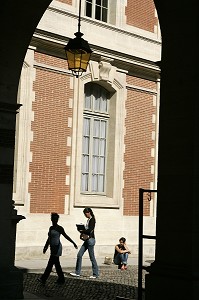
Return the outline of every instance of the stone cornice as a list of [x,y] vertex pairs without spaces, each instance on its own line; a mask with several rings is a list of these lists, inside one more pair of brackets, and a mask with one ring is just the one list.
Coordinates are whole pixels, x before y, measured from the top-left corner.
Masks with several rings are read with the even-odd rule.
[[[99,62],[101,61],[101,57],[108,58],[106,59],[111,60],[111,65],[115,66],[119,70],[127,73],[130,75],[138,76],[144,78],[152,80],[157,80],[160,76],[160,68],[158,63],[141,58],[137,57],[124,53],[118,52],[118,51],[105,48],[98,46],[93,45],[89,42],[90,46],[93,51],[91,58],[91,60]],[[31,42],[31,46],[36,47],[36,51],[64,59],[65,59],[65,55],[64,46],[67,44],[68,40],[66,37],[62,36],[39,29],[36,29]]]
[[[155,39],[157,38],[147,37],[147,32],[146,30],[146,35],[143,34],[144,30],[142,30],[142,34],[135,33],[135,32],[123,29],[108,23],[93,19],[85,16],[81,16],[81,20],[82,24],[84,22],[88,24],[96,25],[98,27],[104,28],[110,31],[114,31],[118,33],[119,34],[127,35],[153,43],[157,44],[161,46],[161,40]],[[60,14],[65,15],[74,19],[78,19],[78,15],[74,13],[69,11],[62,8],[57,7],[54,5],[50,5],[47,10]],[[133,25],[132,28],[133,30]]]

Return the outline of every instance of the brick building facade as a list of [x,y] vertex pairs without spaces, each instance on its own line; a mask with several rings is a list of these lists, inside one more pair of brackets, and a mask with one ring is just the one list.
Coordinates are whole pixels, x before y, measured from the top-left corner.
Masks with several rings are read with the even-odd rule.
[[[68,70],[63,48],[77,30],[78,0],[60,0],[52,2],[37,27],[24,60],[17,101],[22,104],[17,122],[13,198],[18,211],[27,218],[18,225],[16,256],[20,258],[41,257],[42,249],[50,222],[50,213],[56,211],[61,215],[60,224],[64,226],[67,232],[77,243],[81,243],[75,224],[79,222],[85,222],[82,211],[85,206],[92,207],[97,219],[96,232],[97,241],[96,250],[97,256],[112,255],[114,247],[120,236],[125,236],[132,251],[132,255],[136,256],[138,241],[139,188],[156,189],[157,176],[158,126],[159,100],[159,68],[156,63],[161,59],[161,41],[157,17],[153,0],[102,1],[82,1],[82,10],[81,29],[93,52],[87,72],[79,78],[74,78]],[[156,199],[152,196],[152,201],[144,200],[145,229],[150,233],[154,233],[155,223]],[[64,254],[75,258],[76,252],[64,240]],[[154,255],[154,247],[149,241],[144,250],[146,256]]]

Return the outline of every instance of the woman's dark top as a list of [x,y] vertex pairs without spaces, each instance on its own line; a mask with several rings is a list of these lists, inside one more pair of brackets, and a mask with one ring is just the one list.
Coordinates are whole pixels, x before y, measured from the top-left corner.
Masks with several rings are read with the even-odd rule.
[[[124,246],[124,245],[119,244],[117,245],[119,249],[123,250],[127,250],[126,249]],[[119,252],[115,249],[114,258],[116,257]]]
[[96,221],[95,222],[95,218],[92,217],[89,221],[88,225],[88,229],[84,230],[83,233],[87,234],[91,237],[89,238],[95,238],[94,230]]

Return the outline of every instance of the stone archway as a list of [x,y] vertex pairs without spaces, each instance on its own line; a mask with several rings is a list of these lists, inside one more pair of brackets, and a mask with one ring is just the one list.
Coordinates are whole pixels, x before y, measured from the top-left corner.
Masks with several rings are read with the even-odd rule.
[[199,262],[198,258],[199,248],[199,203],[198,199],[199,177],[199,128],[198,115],[199,111],[198,96],[198,51],[196,46],[198,37],[198,23],[197,18],[198,10],[196,1],[192,1],[188,3],[176,0],[172,1],[155,0],[161,28],[162,40],[161,81],[160,103],[159,134],[158,179],[157,224],[156,259],[151,266],[150,271],[146,278],[146,300],[187,299],[198,300],[199,290]]
[[[198,156],[199,148],[199,132],[198,115],[199,111],[198,96],[198,52],[197,48],[198,28],[198,12],[197,1],[190,0],[188,7],[186,1],[176,0],[155,0],[156,7],[158,12],[163,40],[161,70],[162,68],[161,87],[160,133],[157,227],[157,244],[156,261],[152,266],[146,281],[146,300],[187,299],[197,300],[199,292],[199,262],[198,258],[199,248],[199,205],[198,196],[199,160]],[[12,173],[14,153],[14,138],[17,89],[23,60],[32,35],[41,17],[51,1],[47,0],[7,0],[2,3],[0,14],[1,29],[0,68],[0,157],[0,177],[1,199],[0,204],[1,218],[0,222],[1,228],[0,259],[0,280],[1,299],[18,299],[23,298],[22,279],[15,268],[11,248],[12,224]]]
[[0,207],[1,215],[0,224],[2,229],[1,236],[2,241],[0,244],[0,299],[19,299],[23,298],[23,278],[21,272],[14,267],[15,247],[15,237],[16,223],[24,216],[17,216],[16,212],[13,207],[12,200],[13,172],[14,154],[16,113],[19,107],[17,104],[17,97],[18,85],[22,66],[26,51],[35,29],[38,23],[51,1],[52,0],[32,0],[28,1],[24,0],[19,1],[9,0],[1,3],[0,20],[1,29],[0,68],[0,157],[0,184],[1,196]]
[[1,31],[1,47],[0,51],[1,59],[1,66],[0,70],[1,80],[1,85],[0,96],[1,101],[8,102],[12,103],[14,101],[10,101],[10,97],[12,97],[12,93],[14,93],[16,98],[16,92],[18,88],[18,83],[22,65],[27,49],[35,29],[37,25],[43,14],[52,0],[45,0],[41,1],[37,0],[24,1],[26,0],[18,1],[11,1],[4,1],[3,5],[1,5],[0,20],[2,30]]

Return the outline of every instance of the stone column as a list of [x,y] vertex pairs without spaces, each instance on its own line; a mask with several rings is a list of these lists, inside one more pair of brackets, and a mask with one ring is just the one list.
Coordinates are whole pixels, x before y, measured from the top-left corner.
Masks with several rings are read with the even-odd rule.
[[199,108],[198,85],[198,68],[199,70],[197,43],[197,11],[196,2],[191,0],[188,4],[182,1],[165,1],[157,0],[156,2],[160,18],[163,45],[162,50],[161,74],[160,115],[158,179],[157,220],[157,227],[156,256],[155,261],[151,266],[150,271],[146,278],[146,300],[177,300],[197,300],[199,296]]
[[1,235],[0,250],[0,299],[23,299],[23,273],[14,266],[15,254],[16,226],[17,222],[25,217],[19,216],[14,208],[12,199],[13,177],[14,153],[16,111],[20,105],[16,104],[11,104],[0,102],[0,191],[1,195],[0,206],[0,211],[1,215],[0,220]]
[[0,299],[19,299],[23,298],[23,274],[14,266],[15,246],[15,232],[17,222],[23,217],[18,215],[14,209],[12,200],[13,180],[14,151],[15,139],[15,130],[16,112],[20,106],[17,103],[17,93],[19,80],[24,59],[29,43],[37,25],[43,14],[52,0],[7,0],[1,6],[0,15],[1,33],[0,62],[0,215],[0,226],[1,230],[0,251]]

